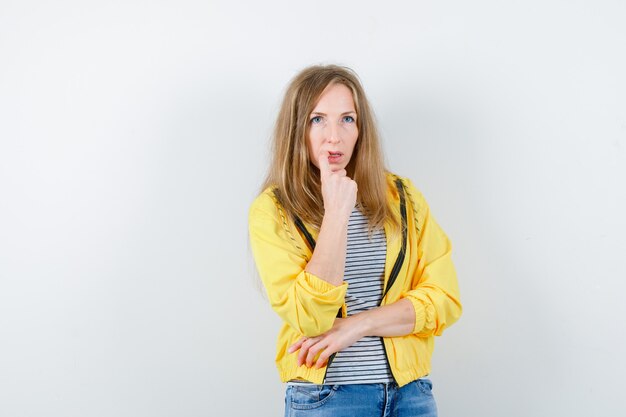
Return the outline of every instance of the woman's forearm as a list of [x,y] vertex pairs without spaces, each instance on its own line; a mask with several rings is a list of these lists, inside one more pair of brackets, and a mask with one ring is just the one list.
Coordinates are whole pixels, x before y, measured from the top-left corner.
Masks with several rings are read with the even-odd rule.
[[[366,336],[393,337],[405,336],[414,332],[415,314],[413,304],[407,299],[402,299],[392,304],[379,307],[344,318],[337,318],[330,330],[316,337],[302,337],[288,348],[288,353],[299,351],[297,359],[299,365],[314,366],[319,367],[323,366],[331,355],[344,349]],[[321,352],[322,352],[316,362],[315,357]]]
[[396,337],[399,336],[404,336],[412,333],[415,325],[415,311],[413,305],[409,299],[401,299],[398,301],[388,305],[378,307],[352,316],[355,320],[354,325],[359,327],[359,333],[363,336]]
[[335,216],[331,213],[326,212],[324,216],[313,254],[305,269],[308,272],[315,275],[321,279],[337,286],[342,284],[344,275],[347,241],[347,237],[348,219],[343,216]]

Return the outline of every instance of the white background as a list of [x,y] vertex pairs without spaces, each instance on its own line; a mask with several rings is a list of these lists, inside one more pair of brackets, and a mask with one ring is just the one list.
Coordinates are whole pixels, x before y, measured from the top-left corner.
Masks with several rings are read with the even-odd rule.
[[432,377],[441,417],[624,416],[626,239],[626,2],[585,0],[348,2],[82,1],[0,1],[0,415],[4,417],[48,416],[280,416],[283,408],[283,389],[274,366],[274,342],[280,323],[260,291],[247,241],[247,212],[267,167],[269,137],[284,87],[295,72],[312,63],[340,63],[358,71],[379,119],[390,170],[411,178],[425,194],[436,217],[453,242],[464,307],[463,318],[437,340]]

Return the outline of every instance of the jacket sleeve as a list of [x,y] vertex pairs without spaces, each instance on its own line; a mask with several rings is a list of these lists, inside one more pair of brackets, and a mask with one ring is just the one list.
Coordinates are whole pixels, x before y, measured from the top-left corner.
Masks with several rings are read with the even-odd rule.
[[263,192],[252,204],[249,214],[249,235],[252,251],[259,274],[267,293],[271,306],[283,320],[299,333],[309,337],[320,335],[331,328],[339,310],[343,305],[347,288],[347,283],[335,286],[304,270],[308,260],[300,244],[291,233],[287,221],[279,210],[273,198]]
[[457,321],[462,313],[459,289],[455,270],[451,257],[451,242],[432,216],[428,205],[422,194],[415,187],[408,181],[408,192],[414,212],[413,225],[409,224],[409,232],[417,233],[417,250],[418,264],[412,283],[412,288],[403,295],[412,302],[416,315],[413,333],[423,337],[441,335],[444,329]]

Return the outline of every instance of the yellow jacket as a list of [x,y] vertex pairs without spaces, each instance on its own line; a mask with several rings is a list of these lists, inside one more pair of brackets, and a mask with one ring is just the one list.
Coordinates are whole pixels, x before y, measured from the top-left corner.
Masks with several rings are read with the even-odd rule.
[[[276,362],[282,382],[300,378],[322,385],[327,367],[317,369],[296,365],[297,352],[289,354],[286,349],[302,336],[316,336],[330,330],[340,308],[346,316],[345,297],[348,283],[335,286],[304,270],[312,254],[305,237],[301,235],[293,220],[288,218],[273,194],[272,188],[268,188],[253,201],[249,214],[249,230],[251,246],[258,270],[272,307],[284,322],[278,336]],[[402,386],[429,373],[435,336],[441,335],[444,329],[458,320],[462,311],[456,274],[451,258],[451,245],[446,235],[434,220],[423,196],[408,179],[388,174],[388,198],[398,207],[405,200],[407,226],[405,255],[397,277],[382,300],[381,305],[390,304],[407,297],[413,304],[416,316],[413,333],[402,337],[384,337],[383,341],[391,370],[398,385]],[[389,223],[384,224],[387,240],[387,256],[385,266],[384,288],[386,288],[392,270],[401,250],[403,238],[392,238]],[[398,179],[402,181],[403,197],[395,186]],[[316,230],[309,225],[305,225],[313,237],[317,239]]]

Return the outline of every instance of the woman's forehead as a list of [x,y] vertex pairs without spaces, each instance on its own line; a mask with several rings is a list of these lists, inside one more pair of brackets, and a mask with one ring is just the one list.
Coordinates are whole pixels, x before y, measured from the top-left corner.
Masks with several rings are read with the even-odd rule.
[[348,87],[343,84],[336,83],[328,86],[323,91],[313,109],[313,112],[322,113],[340,113],[355,112],[355,107],[352,91]]

